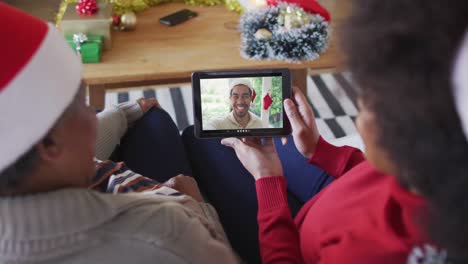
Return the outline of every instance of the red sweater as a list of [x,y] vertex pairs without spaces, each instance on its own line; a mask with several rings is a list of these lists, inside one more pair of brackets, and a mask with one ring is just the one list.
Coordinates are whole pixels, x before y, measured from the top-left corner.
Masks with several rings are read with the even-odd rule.
[[286,182],[284,177],[267,177],[256,181],[256,186],[259,205],[258,219],[261,255],[264,263],[407,263],[410,254],[415,255],[416,247],[422,246],[427,240],[417,223],[415,215],[425,210],[425,200],[401,187],[392,176],[385,175],[379,172],[367,161],[359,150],[351,147],[336,147],[319,138],[315,155],[308,161],[323,169],[336,180],[307,202],[293,221],[288,205],[286,195]]

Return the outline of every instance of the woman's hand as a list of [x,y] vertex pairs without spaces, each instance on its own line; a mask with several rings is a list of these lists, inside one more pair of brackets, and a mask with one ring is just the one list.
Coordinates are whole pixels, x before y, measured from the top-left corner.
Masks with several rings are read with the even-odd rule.
[[[315,119],[312,109],[306,98],[298,88],[293,87],[293,97],[294,101],[290,99],[286,99],[284,102],[285,111],[291,124],[292,130],[292,134],[296,147],[303,156],[308,159],[312,156],[315,151],[320,135],[316,126]],[[283,140],[283,145],[285,145],[285,140]]]
[[138,99],[137,102],[140,106],[142,110],[143,114],[150,110],[152,107],[161,108],[161,107],[159,103],[156,98],[150,98],[146,99],[144,98],[140,98],[142,99]]
[[223,145],[231,147],[235,150],[237,156],[243,165],[254,177],[257,180],[263,177],[274,176],[283,176],[283,172],[281,163],[275,148],[274,143],[272,138],[265,138],[263,143],[260,138],[246,138],[241,140],[237,138],[226,138],[221,141]]
[[182,193],[190,196],[195,200],[199,202],[204,202],[204,200],[198,187],[197,183],[193,177],[187,176],[180,174],[167,180],[163,185],[169,187],[178,191]]

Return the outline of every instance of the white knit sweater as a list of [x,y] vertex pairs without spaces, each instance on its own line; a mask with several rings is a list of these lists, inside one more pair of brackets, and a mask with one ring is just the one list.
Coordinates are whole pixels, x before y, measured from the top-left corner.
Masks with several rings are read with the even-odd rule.
[[[26,196],[4,197],[0,198],[0,263],[177,263],[235,263],[237,260],[226,239],[215,210],[209,204],[196,202],[187,196],[171,196],[135,194],[107,194],[85,189],[63,189],[57,191]],[[140,117],[139,108],[126,104],[99,115],[98,142],[98,157],[105,160],[125,132],[130,123]],[[106,144],[99,146],[102,142]]]

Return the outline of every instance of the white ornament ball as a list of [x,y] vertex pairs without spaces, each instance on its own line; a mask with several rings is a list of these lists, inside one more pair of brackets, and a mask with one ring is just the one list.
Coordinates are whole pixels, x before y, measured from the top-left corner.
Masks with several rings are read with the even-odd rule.
[[268,30],[264,28],[261,28],[257,30],[257,31],[254,35],[256,39],[263,39],[268,40],[272,38],[272,33]]
[[136,28],[137,22],[137,18],[135,13],[131,11],[130,11],[123,14],[120,19],[120,28],[123,30],[133,30]]

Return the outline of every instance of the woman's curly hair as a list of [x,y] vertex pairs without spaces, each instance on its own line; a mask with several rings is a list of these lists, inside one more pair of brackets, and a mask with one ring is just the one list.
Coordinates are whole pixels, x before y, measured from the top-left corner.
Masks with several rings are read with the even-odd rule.
[[404,185],[414,188],[427,198],[429,206],[429,212],[422,216],[423,226],[429,235],[438,245],[447,249],[450,257],[463,262],[468,262],[468,190],[468,148],[467,137],[463,134],[459,117],[455,109],[451,82],[454,60],[465,33],[468,29],[468,0],[393,0],[389,1],[373,0],[351,0],[352,13],[343,25],[340,40],[342,48],[346,52],[348,66],[361,90],[361,97],[365,105],[376,114],[379,131],[378,143],[386,152],[400,170],[398,180]]

